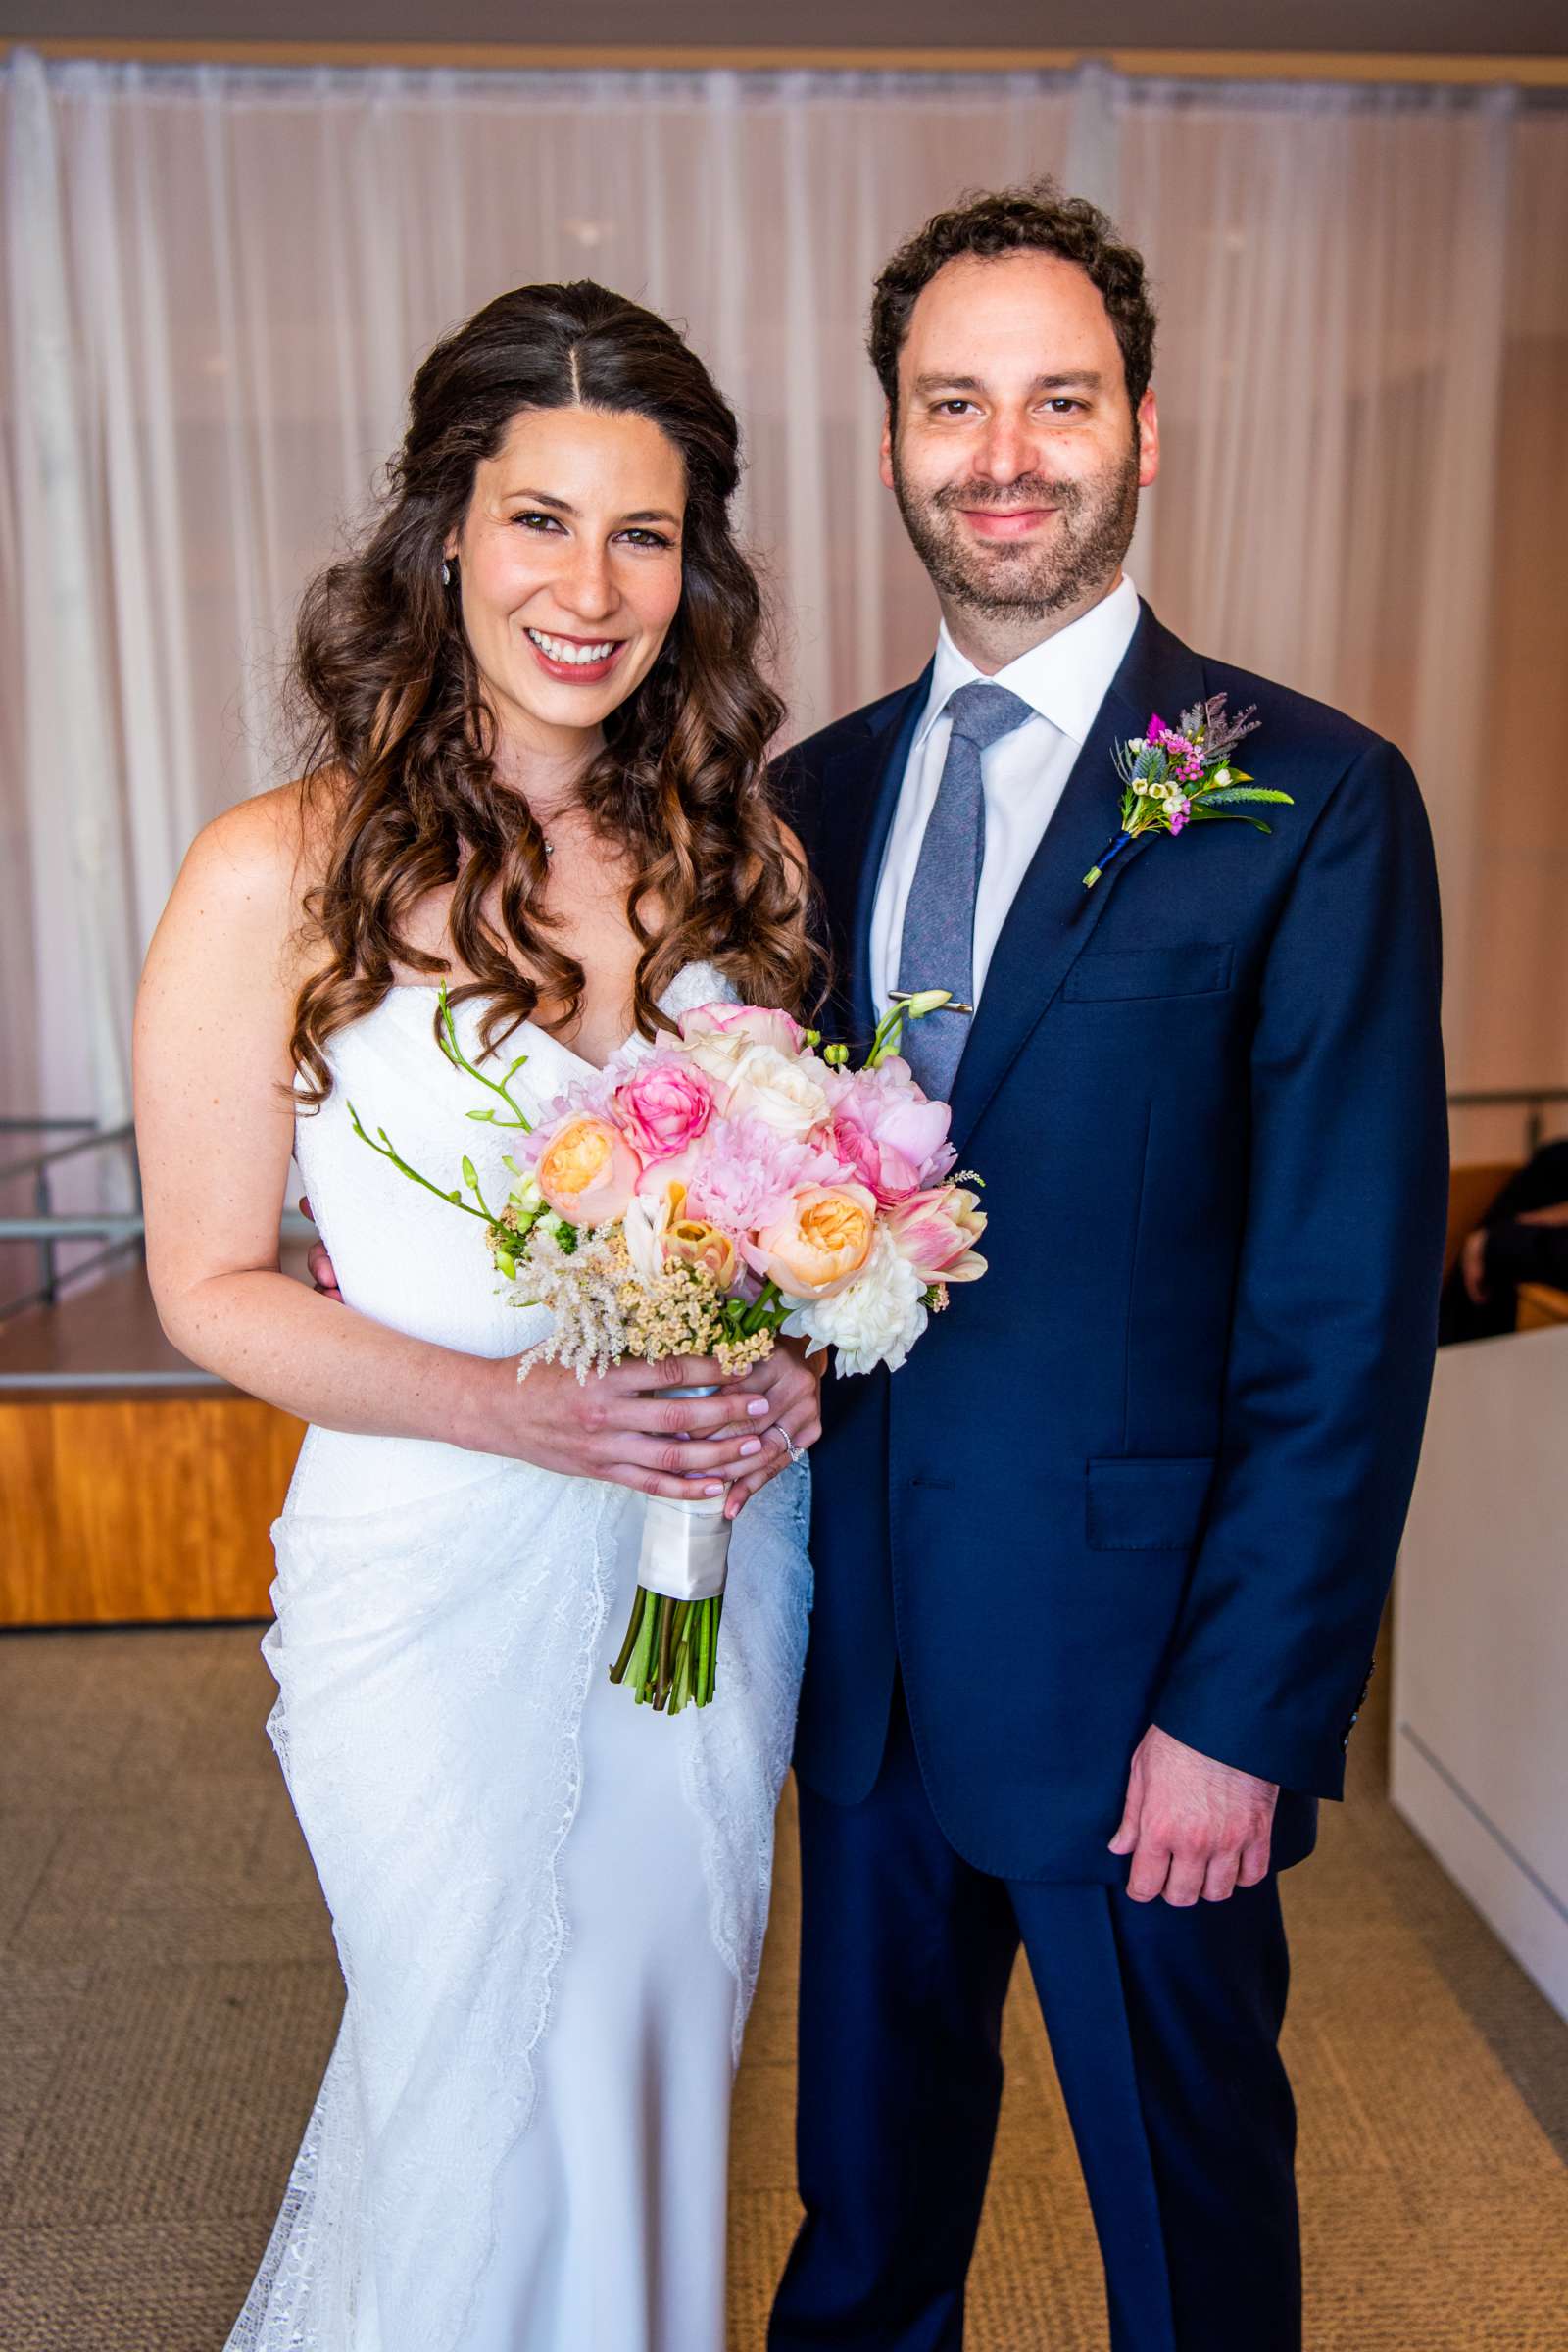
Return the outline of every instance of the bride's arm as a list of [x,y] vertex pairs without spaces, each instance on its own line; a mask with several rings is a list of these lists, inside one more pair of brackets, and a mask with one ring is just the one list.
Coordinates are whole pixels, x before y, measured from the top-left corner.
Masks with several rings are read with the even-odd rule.
[[754,1465],[757,1439],[681,1445],[679,1431],[705,1432],[769,1405],[737,1384],[722,1397],[675,1402],[640,1393],[693,1375],[691,1365],[617,1370],[585,1390],[558,1367],[539,1367],[519,1389],[513,1360],[490,1361],[403,1335],[313,1293],[279,1271],[278,1233],[292,1145],[289,1040],[299,974],[291,965],[300,889],[296,794],[288,790],[243,804],[208,827],[192,846],[148,954],[135,1015],[135,1086],[149,1277],[164,1331],[185,1356],[240,1388],[315,1424],[352,1433],[429,1438],[682,1497],[695,1492],[681,1472],[732,1477]]

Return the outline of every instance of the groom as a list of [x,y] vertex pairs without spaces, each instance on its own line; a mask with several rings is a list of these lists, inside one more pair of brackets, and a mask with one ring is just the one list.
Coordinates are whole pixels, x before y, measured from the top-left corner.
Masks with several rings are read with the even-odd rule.
[[[986,1178],[988,1280],[961,1293],[898,1375],[830,1383],[814,1468],[815,1604],[797,1746],[804,1882],[799,2155],[806,2217],[772,2314],[770,2352],[956,2352],[1002,2087],[1000,2020],[1020,1941],[1039,1995],[1100,2233],[1116,2352],[1295,2352],[1301,2339],[1293,2103],[1277,2047],[1289,1975],[1277,1874],[1310,1852],[1318,1798],[1337,1796],[1415,1468],[1433,1354],[1446,1186],[1437,896],[1427,825],[1410,769],[1393,747],[1336,711],[1185,647],[1141,603],[1120,567],[1159,454],[1145,271],[1101,215],[1049,184],[976,200],[926,224],[877,281],[869,345],[888,403],[881,467],[943,610],[935,659],[916,682],[818,733],[780,764],[784,802],[824,890],[839,980],[828,1028],[863,1043],[893,991],[947,987],[957,1003],[908,1031],[907,1055],[928,1091],[952,1098],[960,1161]],[[1257,717],[1242,757],[1257,783],[1289,794],[1266,834],[1230,821],[1143,837],[1084,888],[1119,828],[1115,747],[1217,695]]]

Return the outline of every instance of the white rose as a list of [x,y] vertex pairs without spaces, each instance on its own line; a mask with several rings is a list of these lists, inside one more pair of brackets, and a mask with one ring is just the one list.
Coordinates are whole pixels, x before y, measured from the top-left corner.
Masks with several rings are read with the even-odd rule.
[[912,1266],[898,1252],[886,1228],[879,1224],[866,1266],[844,1290],[793,1312],[783,1327],[787,1335],[807,1338],[808,1354],[829,1347],[837,1348],[840,1375],[867,1373],[881,1364],[896,1372],[925,1329],[929,1317],[922,1301],[924,1285]]
[[781,1136],[799,1141],[829,1116],[828,1093],[812,1070],[813,1055],[797,1059],[765,1045],[751,1045],[739,1058],[729,1078],[723,1108],[728,1117],[754,1116]]
[[742,1030],[724,1032],[701,1030],[683,1039],[682,1050],[687,1057],[708,1075],[721,1090],[728,1087],[742,1061],[757,1049],[753,1040]]

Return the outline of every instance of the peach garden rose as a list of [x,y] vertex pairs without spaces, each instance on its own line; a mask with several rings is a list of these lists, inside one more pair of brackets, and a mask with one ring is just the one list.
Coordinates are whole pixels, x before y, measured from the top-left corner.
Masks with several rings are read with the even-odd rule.
[[864,1185],[849,1184],[836,1187],[805,1186],[796,1195],[782,1218],[759,1231],[746,1253],[755,1269],[773,1283],[784,1298],[804,1301],[829,1298],[853,1280],[867,1260],[876,1227],[877,1205],[873,1195]]
[[534,1171],[539,1189],[550,1208],[573,1226],[590,1228],[608,1225],[625,1214],[641,1173],[640,1161],[618,1127],[609,1120],[586,1112],[569,1115],[541,1144]]

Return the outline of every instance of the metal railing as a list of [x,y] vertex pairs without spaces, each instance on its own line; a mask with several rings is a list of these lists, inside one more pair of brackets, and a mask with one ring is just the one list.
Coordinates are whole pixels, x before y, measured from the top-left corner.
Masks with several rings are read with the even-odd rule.
[[[0,1239],[35,1244],[40,1281],[36,1289],[0,1305],[0,1320],[31,1305],[56,1303],[63,1281],[77,1281],[140,1243],[143,1231],[139,1173],[134,1151],[134,1128],[128,1121],[110,1129],[99,1129],[89,1120],[6,1121],[7,1132],[73,1132],[74,1140],[0,1166],[0,1183],[30,1179],[33,1193],[31,1216],[0,1218]],[[54,1209],[53,1173],[68,1161],[117,1147],[129,1147],[131,1177],[137,1206],[135,1211],[85,1216],[62,1215]],[[105,1247],[61,1275],[57,1253],[64,1243],[107,1236]]]
[[69,1117],[29,1118],[0,1117],[0,1133],[47,1133],[61,1131],[80,1132],[97,1130],[97,1121],[89,1117]]

